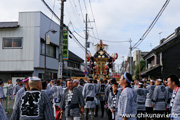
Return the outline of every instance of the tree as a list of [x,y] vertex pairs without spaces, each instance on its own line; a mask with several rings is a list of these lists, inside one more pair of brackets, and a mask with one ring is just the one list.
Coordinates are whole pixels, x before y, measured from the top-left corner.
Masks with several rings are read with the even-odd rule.
[[[135,67],[135,79],[139,79],[139,62]],[[146,61],[142,60],[140,62],[140,68],[141,66],[140,70],[142,73],[145,69],[145,62]]]

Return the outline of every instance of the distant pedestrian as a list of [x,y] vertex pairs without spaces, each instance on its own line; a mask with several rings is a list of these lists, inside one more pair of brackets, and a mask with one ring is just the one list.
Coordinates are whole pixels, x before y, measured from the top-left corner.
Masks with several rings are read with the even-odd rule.
[[143,84],[143,88],[146,88],[147,84],[146,81],[147,83],[147,78],[143,78],[142,80]]
[[[84,80],[81,78],[79,82],[79,85],[77,87],[81,93],[82,91],[83,93],[84,84]],[[80,113],[80,119],[82,120],[84,118],[84,114]]]
[[78,87],[79,83],[79,80],[75,79],[73,81],[74,87]]
[[16,105],[19,98],[25,91],[30,91],[29,82],[28,84],[29,78],[25,78],[27,79],[22,80],[25,86],[23,87],[19,90],[18,91],[16,95],[13,107],[14,110],[15,106]]
[[8,101],[11,99],[13,99],[13,87],[12,80],[8,80],[8,84],[7,87],[8,87],[7,91]]
[[14,86],[13,91],[14,98],[15,98],[18,91],[22,88],[23,88],[23,83],[21,79],[17,79],[16,82],[17,80],[17,85]]
[[82,79],[80,79],[79,84],[77,87],[82,93],[84,86],[84,80]]
[[116,83],[116,79],[114,78],[113,78],[109,80],[109,82],[106,87],[105,90],[104,100],[107,101],[108,100],[108,96],[112,89],[111,88],[113,83]]
[[66,82],[62,79],[60,79],[60,81],[62,88],[66,88]]
[[[151,84],[146,87],[148,91],[147,95],[146,96],[146,100],[145,105],[147,114],[152,114],[153,113],[152,100],[153,95],[155,87],[154,82],[154,80],[151,80],[149,81],[150,83]],[[146,119],[150,119],[152,118],[148,118]]]
[[60,103],[62,99],[61,100],[63,93],[63,89],[61,85],[60,87],[60,82],[58,79],[56,83],[58,85],[54,87],[58,88],[57,89],[57,91],[52,95],[53,97],[53,106],[55,110],[55,120],[61,120],[60,117],[61,114]]
[[130,84],[133,89],[134,87],[134,82],[132,80]]
[[119,97],[121,93],[122,89],[119,89],[118,91],[118,83],[113,83],[112,86],[112,90],[109,94],[108,99],[108,107],[110,110],[112,114],[112,120],[117,120],[116,116],[117,114],[117,105]]
[[[102,119],[104,115],[104,111],[105,99],[104,98],[105,94],[106,84],[104,84],[103,78],[100,78],[100,81],[98,91],[98,97],[100,101],[101,115]],[[97,113],[96,112],[96,114],[97,114]]]
[[1,79],[0,84],[0,103],[3,104],[3,100],[5,95],[4,94],[3,85],[4,87],[4,83]]
[[67,82],[67,87],[64,91],[62,97],[61,104],[60,102],[61,113],[61,117],[64,112],[66,119],[67,120],[80,120],[80,112],[83,113],[84,111],[84,100],[82,94],[78,89],[79,88],[77,88],[73,86],[73,82],[70,78]]
[[94,99],[95,99],[95,104],[96,106],[94,112],[95,110],[95,115],[93,116],[97,117],[98,115],[98,109],[100,102],[97,95],[98,95],[99,84],[97,80],[95,78],[94,83],[96,91],[96,95]]
[[8,120],[8,119],[5,112],[3,107],[0,101],[0,120]]
[[[166,89],[164,85],[162,85],[162,79],[157,79],[155,83],[156,86],[153,93],[153,97],[152,102],[153,102],[152,106],[153,108],[154,114],[158,115],[162,115],[164,114],[165,116],[165,111],[167,103],[168,98]],[[165,117],[157,118],[156,116],[155,120],[158,119],[158,120],[161,119],[163,120],[167,117],[163,116]]]
[[107,110],[108,120],[112,120],[112,114],[110,110],[107,106],[108,96],[109,98],[109,93],[112,92],[112,84],[116,83],[116,79],[114,78],[113,78],[109,81],[109,85],[108,83],[105,89],[105,93],[104,97],[105,103],[105,107],[107,107],[106,112]]
[[40,91],[44,91],[49,98],[50,99],[51,99],[53,94],[57,91],[57,89],[51,81],[50,83],[52,87],[48,89],[47,88],[47,83],[48,82],[44,81],[42,83],[42,90]]
[[133,86],[134,89],[138,88],[139,80],[134,80],[134,88]]
[[[135,90],[137,94],[137,114],[145,114],[146,109],[145,104],[146,100],[146,96],[148,92],[148,90],[144,88],[143,89],[144,83],[141,81],[139,81],[139,86],[137,87],[140,87],[135,89]],[[143,118],[136,118],[139,120],[145,120],[145,117],[141,117]]]
[[52,87],[52,83],[54,85],[55,84],[55,80],[53,78],[47,85],[47,90],[48,90]]
[[93,83],[93,78],[89,78],[89,83],[86,83],[83,89],[83,94],[82,92],[85,102],[85,119],[88,120],[88,115],[90,111],[91,113],[91,120],[94,120],[94,110],[96,106],[95,101],[95,99],[94,99],[96,95],[96,89],[94,84]]

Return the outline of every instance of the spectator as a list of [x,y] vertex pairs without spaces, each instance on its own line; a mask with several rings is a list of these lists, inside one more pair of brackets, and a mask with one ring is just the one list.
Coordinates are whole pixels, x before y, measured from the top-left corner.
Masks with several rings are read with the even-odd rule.
[[24,95],[23,93],[18,100],[16,106],[15,104],[15,109],[13,111],[11,118],[11,120],[36,120],[34,119],[41,120],[54,120],[54,118],[52,106],[50,99],[48,97],[45,92],[41,91],[42,87],[42,85],[41,80],[37,77],[29,77],[29,83],[30,91],[26,91]]
[[0,81],[0,103],[3,104],[4,92],[3,87],[4,85],[3,81]]
[[176,120],[180,120],[180,91],[178,86],[179,84],[179,80],[177,76],[175,75],[170,75],[168,78],[168,87],[171,89],[173,89],[173,93],[172,98],[170,104],[171,116],[172,114],[171,119]]

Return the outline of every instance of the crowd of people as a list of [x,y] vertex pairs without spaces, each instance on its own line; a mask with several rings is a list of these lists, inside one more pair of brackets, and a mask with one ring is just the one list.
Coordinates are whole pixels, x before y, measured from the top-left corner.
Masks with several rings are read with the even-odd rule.
[[[43,81],[37,77],[29,77],[23,80],[17,79],[17,85],[14,86],[12,93],[15,100],[13,107],[13,112],[10,119],[13,120],[81,120],[89,120],[95,120],[99,114],[99,117],[104,118],[105,114],[106,114],[108,120],[149,120],[154,119],[171,120],[180,120],[180,93],[179,86],[180,82],[179,78],[175,75],[171,75],[164,79],[152,79],[148,80],[144,78],[141,80],[133,80],[131,75],[129,73],[125,72],[118,81],[114,78],[107,80],[100,78],[97,81],[90,77],[87,81],[82,79],[79,80],[75,79],[74,80],[70,79],[62,80],[63,79],[53,80],[49,81],[51,82]],[[3,87],[3,81],[0,81],[0,120],[6,120],[8,119],[2,105],[4,96]]]

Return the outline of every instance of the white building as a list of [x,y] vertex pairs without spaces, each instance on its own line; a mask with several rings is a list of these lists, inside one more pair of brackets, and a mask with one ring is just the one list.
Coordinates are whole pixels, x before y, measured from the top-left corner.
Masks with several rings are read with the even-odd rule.
[[139,62],[139,58],[140,60],[140,61],[144,59],[142,58],[147,54],[149,53],[147,52],[142,52],[141,50],[137,50],[133,52],[133,61],[134,65],[137,65]]
[[[58,66],[58,56],[59,52],[58,48],[59,44],[59,25],[53,21],[44,14],[41,12],[20,12],[19,15],[19,21],[17,22],[0,22],[0,79],[2,79],[6,81],[9,79],[13,79],[21,77],[34,76],[38,76],[42,78],[43,78],[44,74],[44,61],[45,47],[44,49],[45,44],[44,37],[45,39],[45,34],[48,30],[52,29],[58,31],[54,34],[48,31],[48,35],[50,36],[50,43],[47,47],[46,68],[47,68],[46,72],[47,78],[57,78]],[[64,65],[68,65],[67,63]],[[50,26],[51,23],[51,28]],[[79,68],[80,70],[80,65]]]

